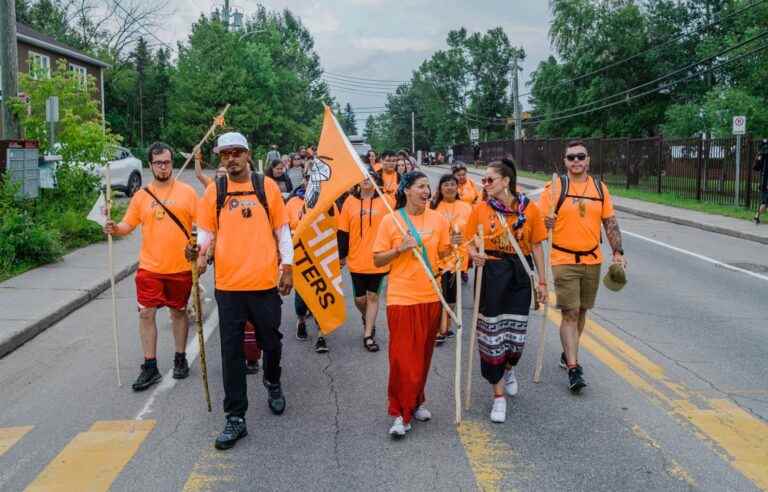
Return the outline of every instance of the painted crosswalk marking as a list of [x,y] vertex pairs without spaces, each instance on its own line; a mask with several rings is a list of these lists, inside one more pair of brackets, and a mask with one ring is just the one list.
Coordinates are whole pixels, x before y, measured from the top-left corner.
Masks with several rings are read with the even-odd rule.
[[27,488],[27,492],[89,491],[96,492],[107,491],[121,471],[134,455],[155,426],[155,420],[131,421],[98,421],[88,431],[78,434],[48,465]]

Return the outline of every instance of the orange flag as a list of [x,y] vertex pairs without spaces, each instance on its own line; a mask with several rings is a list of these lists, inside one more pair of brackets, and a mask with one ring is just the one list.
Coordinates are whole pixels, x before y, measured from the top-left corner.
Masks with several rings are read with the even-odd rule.
[[367,177],[366,169],[344,133],[330,108],[325,106],[324,120],[317,152],[309,167],[305,203],[306,211],[297,227],[293,237],[294,253],[294,266],[293,271],[294,287],[312,313],[323,333],[328,334],[344,323],[346,308],[341,286],[342,282],[337,239],[337,217],[333,214],[335,199]]

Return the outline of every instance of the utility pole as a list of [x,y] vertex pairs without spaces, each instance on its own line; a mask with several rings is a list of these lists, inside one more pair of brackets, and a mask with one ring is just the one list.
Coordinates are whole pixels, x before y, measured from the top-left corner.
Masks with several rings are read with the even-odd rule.
[[18,58],[16,28],[15,0],[0,0],[0,65],[2,73],[2,102],[0,102],[0,117],[2,121],[2,139],[12,139],[19,138],[20,134],[18,122],[11,112],[8,103],[10,97],[16,97],[18,93]]
[[415,155],[415,112],[411,113],[412,133],[412,155]]
[[229,30],[230,22],[230,1],[228,0],[224,0],[223,22],[226,30],[228,31]]
[[518,66],[519,58],[519,52],[516,48],[515,52],[512,79],[513,102],[514,110],[515,134],[515,141],[518,141],[522,139],[522,121],[519,97],[519,64]]

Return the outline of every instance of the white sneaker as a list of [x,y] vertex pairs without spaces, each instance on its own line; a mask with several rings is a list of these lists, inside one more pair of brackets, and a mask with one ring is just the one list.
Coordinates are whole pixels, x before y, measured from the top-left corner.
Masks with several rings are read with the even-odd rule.
[[508,396],[515,396],[518,392],[518,382],[516,377],[515,368],[513,367],[509,369],[505,376],[505,390]]
[[389,431],[389,433],[393,438],[398,439],[404,437],[406,433],[411,430],[411,424],[404,424],[403,417],[397,417]]
[[416,410],[413,415],[416,420],[423,422],[429,421],[432,417],[431,413],[424,405],[420,405]]
[[493,406],[490,414],[490,418],[492,422],[497,423],[504,423],[506,419],[506,399],[503,397],[496,397],[493,402]]

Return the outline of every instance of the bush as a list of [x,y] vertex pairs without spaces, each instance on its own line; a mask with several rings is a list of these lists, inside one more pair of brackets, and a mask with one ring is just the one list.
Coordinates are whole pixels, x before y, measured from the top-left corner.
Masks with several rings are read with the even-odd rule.
[[17,209],[4,210],[0,219],[0,275],[16,271],[26,265],[39,265],[52,262],[60,258],[64,251],[57,231],[35,223],[25,210]]

